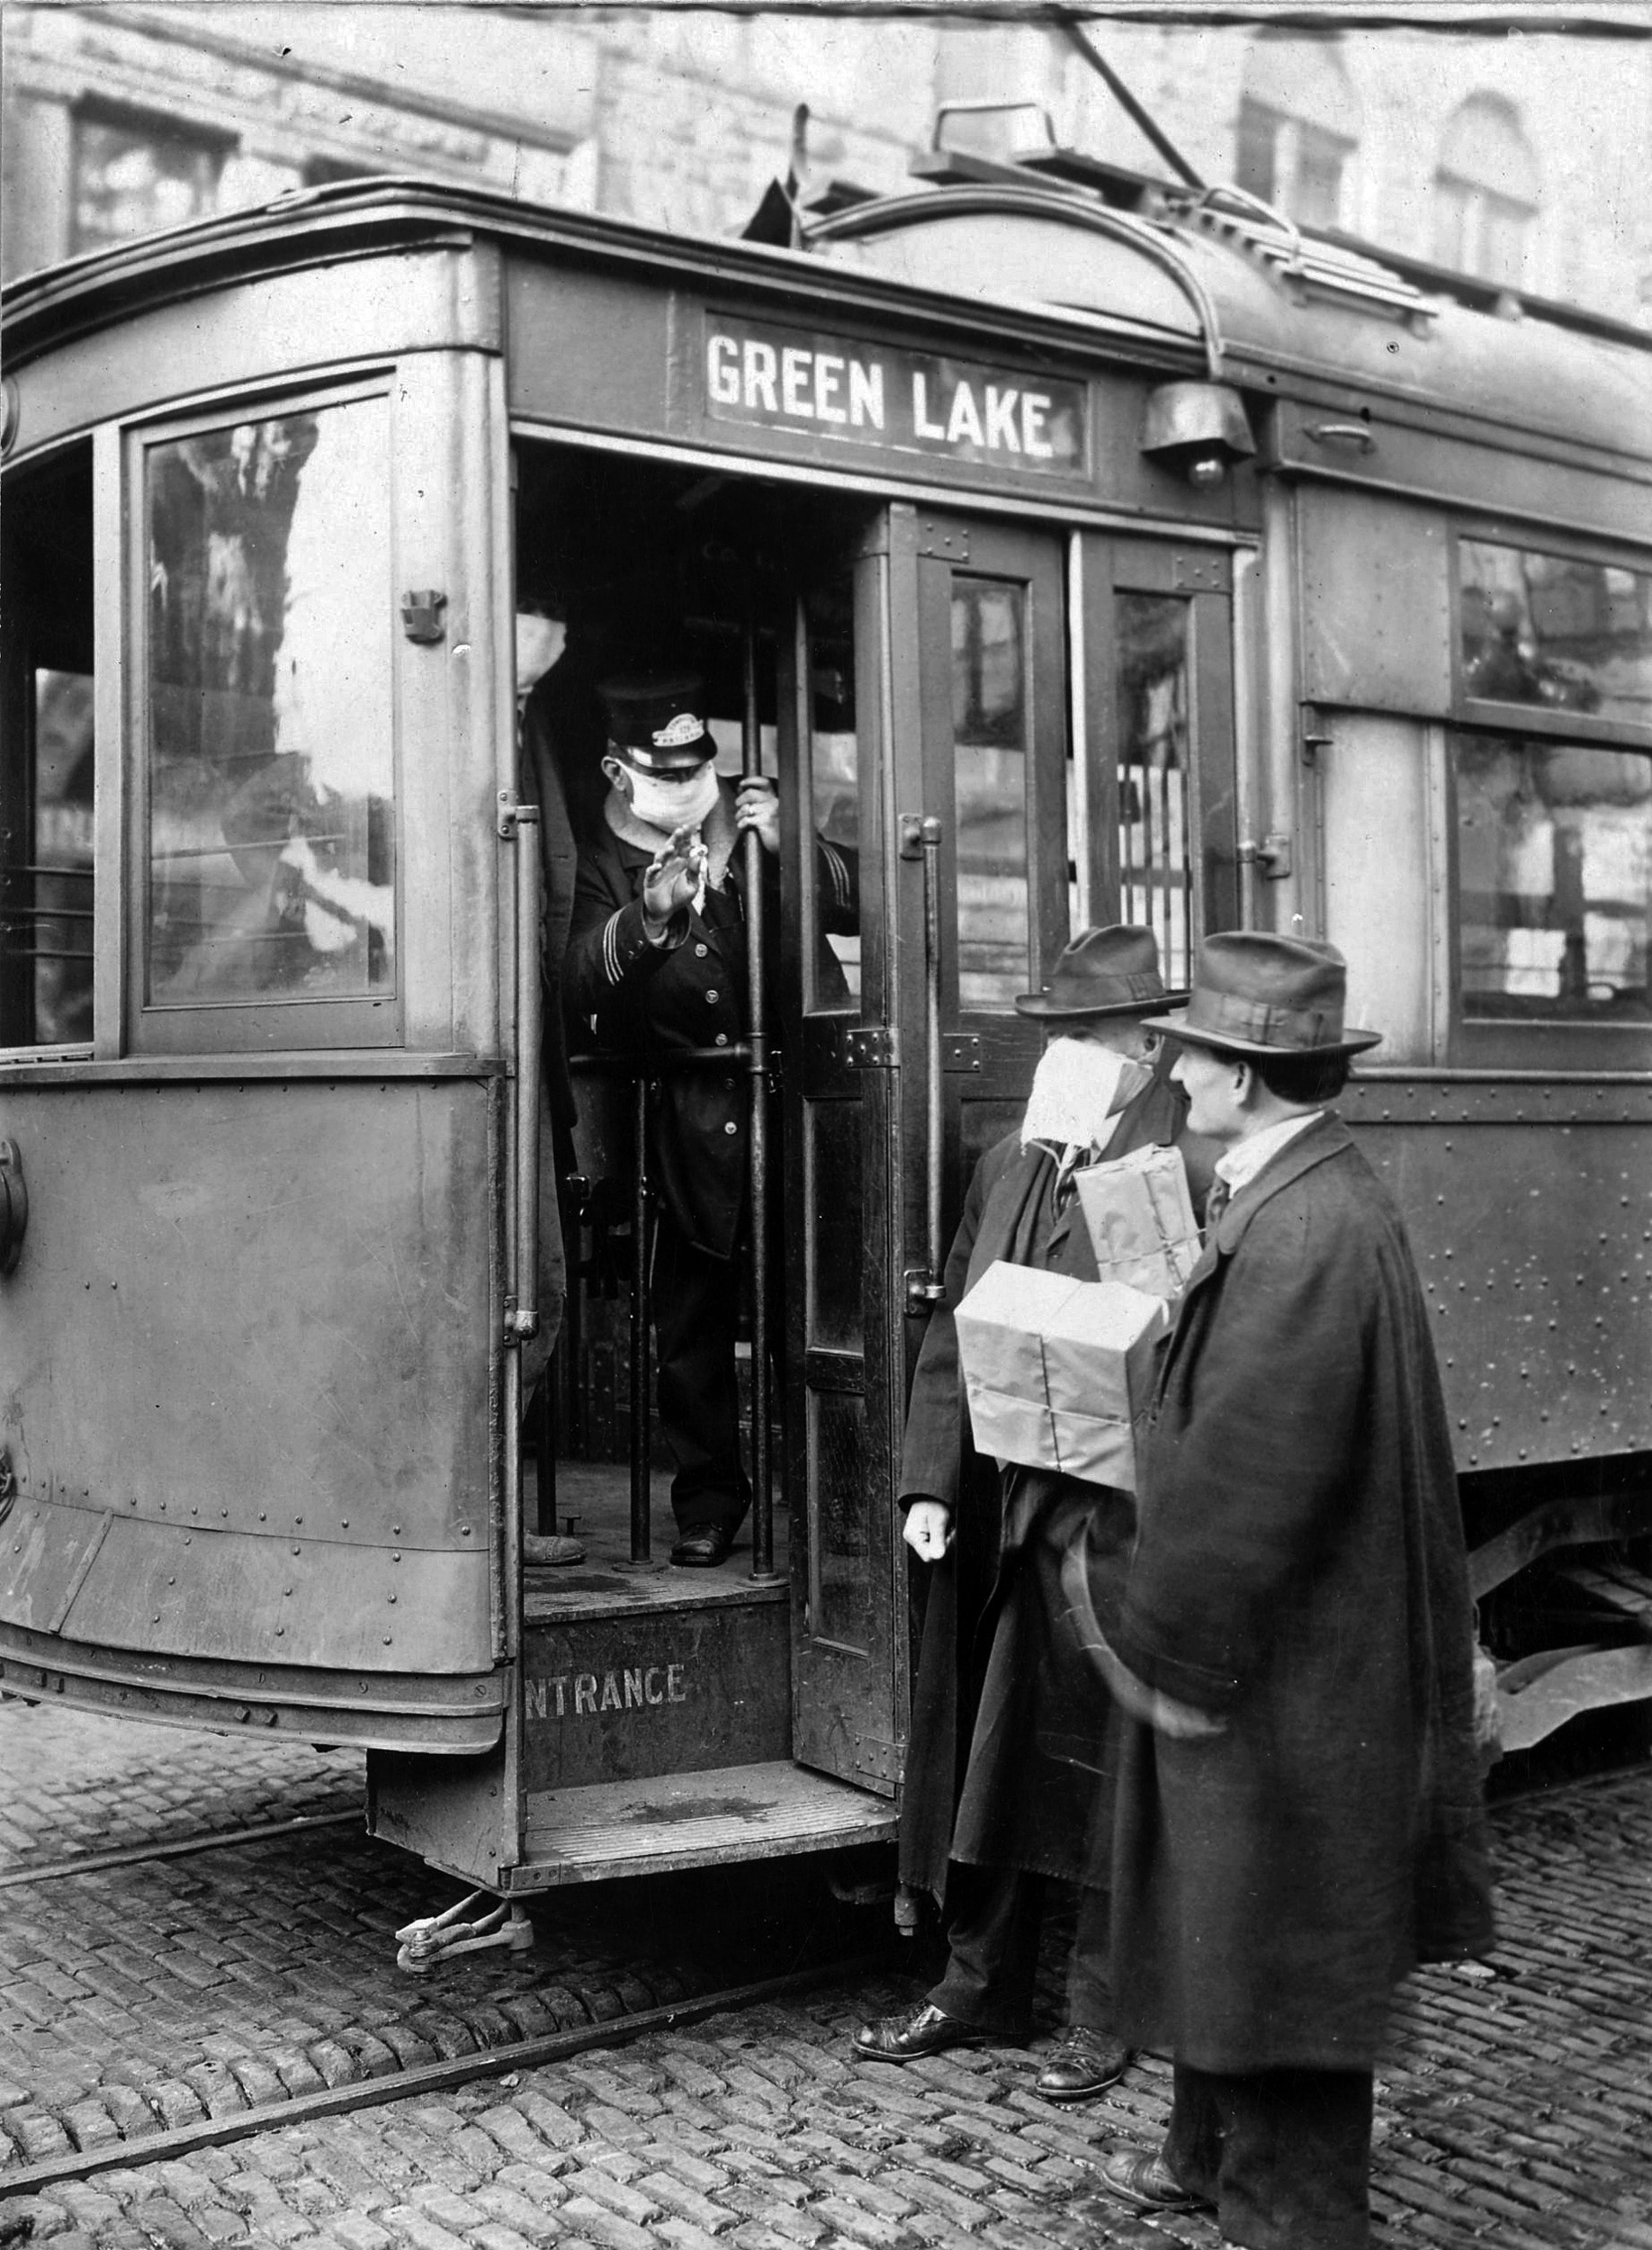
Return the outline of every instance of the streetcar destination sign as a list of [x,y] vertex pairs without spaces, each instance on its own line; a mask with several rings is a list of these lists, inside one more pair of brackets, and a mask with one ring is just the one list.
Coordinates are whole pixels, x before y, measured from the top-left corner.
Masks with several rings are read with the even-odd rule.
[[705,334],[704,368],[705,410],[714,419],[787,430],[893,450],[962,459],[992,466],[1073,477],[1089,471],[1088,395],[1083,383],[938,356],[708,314]]

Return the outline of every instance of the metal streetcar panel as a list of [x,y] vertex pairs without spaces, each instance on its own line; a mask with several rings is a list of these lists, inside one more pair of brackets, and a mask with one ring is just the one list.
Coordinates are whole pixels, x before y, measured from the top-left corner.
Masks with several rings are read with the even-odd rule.
[[[907,1386],[974,1158],[1015,1120],[1037,1048],[1015,1005],[1084,923],[1147,922],[1174,985],[1203,933],[1238,925],[1324,933],[1349,956],[1351,1013],[1385,1034],[1346,1109],[1407,1213],[1435,1317],[1483,1610],[1515,1743],[1632,1691],[1651,1507],[1652,1203],[1652,572],[1647,340],[1539,308],[1514,322],[1374,256],[1275,225],[1252,204],[1176,194],[1152,217],[1028,167],[1000,166],[804,223],[795,248],[703,242],[429,184],[353,183],[80,260],[8,291],[0,797],[0,1675],[8,1689],[191,1724],[271,1726],[367,1750],[373,1830],[501,1894],[642,1870],[888,1840],[902,1792],[912,1652],[894,1490]],[[625,892],[588,922],[597,840],[614,883],[642,879],[606,792],[615,678],[687,680],[696,708],[654,733],[660,752],[708,734],[718,802],[765,805],[676,972],[696,1004],[664,1040],[642,1007],[617,1030]],[[753,1487],[733,1551],[665,1559],[681,1433],[714,1387]],[[691,1214],[666,1118],[710,1134],[728,1224]]]

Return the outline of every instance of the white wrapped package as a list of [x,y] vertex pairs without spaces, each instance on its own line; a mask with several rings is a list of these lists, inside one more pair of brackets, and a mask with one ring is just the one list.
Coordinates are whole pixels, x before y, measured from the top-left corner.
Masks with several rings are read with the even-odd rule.
[[1135,1488],[1135,1426],[1151,1401],[1155,1344],[1169,1324],[1163,1299],[1113,1282],[1087,1282],[1001,1261],[991,1265],[956,1309],[956,1324],[975,1445],[983,1454],[1133,1491]]
[[1185,1166],[1180,1150],[1151,1145],[1081,1170],[1073,1174],[1100,1278],[1168,1299],[1180,1294],[1199,1257],[1202,1246],[1189,1192]]

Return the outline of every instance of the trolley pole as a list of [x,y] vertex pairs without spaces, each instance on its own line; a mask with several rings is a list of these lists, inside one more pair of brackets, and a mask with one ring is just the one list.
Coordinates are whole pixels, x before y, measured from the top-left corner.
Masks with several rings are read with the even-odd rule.
[[[768,1182],[763,848],[756,831],[749,828],[742,842],[749,999],[750,1175],[750,1267],[752,1304],[752,1342],[750,1364],[753,1580],[769,1580],[774,1575],[769,1411],[768,1225]],[[743,617],[743,697],[741,767],[743,779],[761,775],[754,603],[748,590]]]

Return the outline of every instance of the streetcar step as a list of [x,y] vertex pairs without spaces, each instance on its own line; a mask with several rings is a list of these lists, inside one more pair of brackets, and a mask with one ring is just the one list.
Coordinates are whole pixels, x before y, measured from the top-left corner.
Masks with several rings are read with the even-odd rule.
[[787,1856],[894,1838],[897,1816],[892,1801],[783,1760],[531,1793],[526,1799],[520,1865],[505,1872],[501,1886],[516,1891],[767,1857]]

